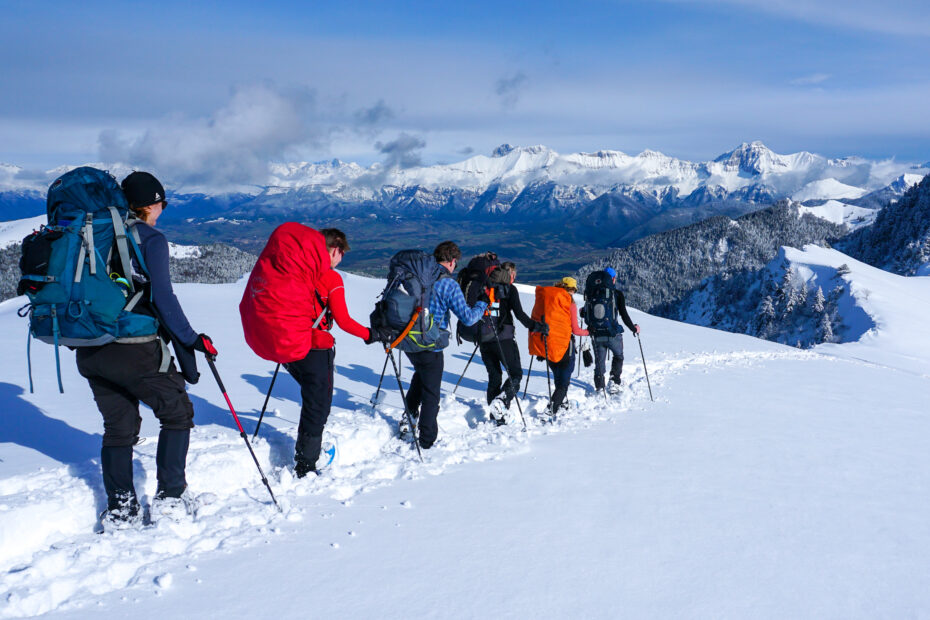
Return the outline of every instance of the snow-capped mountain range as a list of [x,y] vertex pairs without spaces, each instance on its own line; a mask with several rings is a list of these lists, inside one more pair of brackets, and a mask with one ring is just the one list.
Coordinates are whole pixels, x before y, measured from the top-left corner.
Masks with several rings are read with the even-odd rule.
[[[368,167],[336,160],[314,163],[271,163],[265,185],[232,187],[174,186],[174,193],[185,195],[246,194],[266,203],[283,195],[303,200],[314,194],[342,204],[383,202],[397,196],[435,208],[467,207],[471,196],[474,208],[488,212],[505,213],[518,207],[517,198],[532,188],[549,188],[548,195],[564,203],[587,202],[609,193],[651,199],[660,203],[683,202],[698,204],[726,199],[755,200],[790,197],[799,201],[857,198],[895,183],[908,186],[930,170],[924,165],[885,161],[872,161],[857,157],[831,159],[807,152],[779,155],[757,141],[745,144],[708,162],[691,162],[648,150],[634,156],[610,149],[591,153],[560,154],[544,146],[514,147],[502,144],[490,156],[478,155],[456,163],[406,168],[388,168],[378,163]],[[0,192],[44,192],[49,182],[70,167],[62,167],[40,174],[7,164],[0,164]],[[132,166],[92,164],[110,169],[118,177],[129,171]],[[457,197],[463,204],[454,204]]]
[[[531,248],[514,258],[537,263],[540,252],[558,240],[589,248],[620,247],[651,234],[688,225],[716,215],[736,217],[787,198],[815,207],[833,199],[842,203],[828,208],[830,217],[859,222],[871,221],[871,216],[851,207],[878,208],[898,198],[930,170],[922,165],[854,157],[832,159],[806,152],[780,156],[760,142],[751,142],[706,162],[690,162],[648,150],[636,155],[607,150],[590,153],[561,154],[544,146],[514,147],[504,144],[488,156],[478,155],[456,163],[400,168],[377,164],[367,167],[340,161],[268,164],[268,177],[262,185],[210,187],[175,184],[168,174],[155,170],[167,185],[172,206],[163,217],[164,226],[176,225],[189,244],[223,241],[259,247],[274,225],[287,219],[343,226],[360,239],[359,249],[380,251],[364,269],[373,269],[389,255],[385,244],[373,239],[396,233],[398,220],[431,220],[442,227],[432,234],[482,235],[483,244],[510,242],[518,232]],[[45,189],[66,167],[39,174],[8,165],[0,167],[0,222],[45,213]],[[405,238],[390,240],[413,248],[435,242],[425,228],[412,227]],[[121,178],[130,171],[129,165],[97,165]],[[236,224],[253,223],[248,232]]]

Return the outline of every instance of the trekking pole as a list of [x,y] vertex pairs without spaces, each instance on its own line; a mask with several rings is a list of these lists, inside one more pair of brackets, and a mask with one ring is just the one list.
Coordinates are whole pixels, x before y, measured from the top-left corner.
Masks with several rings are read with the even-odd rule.
[[421,462],[423,462],[422,453],[416,435],[416,427],[413,421],[407,402],[406,396],[402,385],[398,368],[393,355],[393,350],[389,348],[387,351],[387,356],[389,357],[393,367],[404,407],[404,412],[411,429],[412,440]]
[[579,345],[579,351],[576,358],[576,378],[580,378],[581,362],[583,343],[584,341],[582,336],[579,340],[580,344]]
[[270,386],[267,393],[256,428],[253,434],[253,441],[257,436],[263,420],[273,387],[281,365],[279,362],[274,371]]
[[263,471],[245,432],[231,402],[215,365],[214,360],[215,356],[208,354],[205,356],[219,388],[222,393],[242,437],[245,442],[247,447],[260,474],[262,481],[266,487],[271,497],[273,502],[280,512],[284,512],[277,502],[269,483]]
[[528,385],[530,378],[532,369],[532,365],[535,358],[536,357],[531,354],[530,364],[528,369],[527,378],[525,384],[525,386],[523,398],[525,399],[527,395]]
[[494,332],[502,362],[503,362],[508,375],[508,379],[514,388],[514,399],[517,405],[525,431],[527,431],[527,427],[519,398],[519,384],[514,385],[513,377],[511,374],[509,366],[506,363],[503,348],[496,329]]
[[475,348],[468,361],[465,368],[459,378],[453,390],[453,395],[457,389],[467,370],[479,347],[477,342]]
[[639,343],[639,347],[641,351],[641,357],[643,362],[644,370],[647,381],[647,385],[649,389],[650,397],[652,402],[654,402],[653,394],[652,393],[648,375],[648,371],[646,367],[641,340],[638,333],[635,334]]
[[396,362],[393,356],[393,349],[399,345],[409,334],[424,308],[417,307],[407,325],[394,341],[385,343],[385,351],[391,362],[395,375],[404,407],[404,413],[411,430],[412,439],[421,463],[423,462],[423,457],[417,437],[416,426],[413,421],[412,414],[409,409],[405,393],[402,386],[400,371]]
[[376,392],[369,402],[373,408],[377,406],[378,402],[378,399],[383,381],[386,371],[388,361],[388,357],[386,356]]
[[547,336],[543,333],[542,339],[544,344],[544,348],[546,357],[546,362],[547,384],[550,402],[550,406],[551,404],[552,394],[549,363],[548,365],[549,355],[547,341]]

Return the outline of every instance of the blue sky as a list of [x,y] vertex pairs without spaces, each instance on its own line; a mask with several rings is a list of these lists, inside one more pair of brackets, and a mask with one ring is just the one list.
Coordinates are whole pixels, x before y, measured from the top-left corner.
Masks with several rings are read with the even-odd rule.
[[225,177],[249,176],[267,160],[317,160],[335,157],[365,164],[380,160],[429,163],[459,160],[472,153],[487,153],[500,143],[544,144],[562,152],[616,149],[635,154],[646,148],[689,159],[707,159],[757,138],[778,152],[812,151],[830,156],[859,155],[922,162],[930,160],[930,71],[930,13],[918,1],[656,0],[651,1],[407,3],[375,2],[0,2],[0,162],[43,168],[101,160],[179,169],[225,169]]

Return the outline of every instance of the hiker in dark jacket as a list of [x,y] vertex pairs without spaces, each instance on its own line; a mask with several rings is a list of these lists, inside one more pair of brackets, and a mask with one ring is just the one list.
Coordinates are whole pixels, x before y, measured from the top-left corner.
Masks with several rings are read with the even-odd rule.
[[[407,395],[407,405],[414,418],[418,417],[419,443],[423,449],[429,449],[437,439],[438,433],[437,419],[439,408],[444,359],[442,350],[431,351],[405,352],[414,367],[414,372]],[[470,307],[466,301],[460,287],[452,277],[443,276],[434,283],[429,305],[429,311],[441,330],[449,330],[450,310],[466,325],[473,325],[481,319],[487,307],[487,301],[479,301]],[[433,254],[437,263],[445,269],[449,276],[454,272],[462,251],[453,241],[445,241],[436,247]]]
[[[483,338],[479,346],[482,360],[488,372],[487,401],[491,418],[499,425],[507,423],[506,415],[517,392],[522,376],[522,369],[519,351],[514,338],[515,333],[514,316],[530,331],[548,333],[548,326],[529,317],[523,309],[518,291],[513,284],[517,275],[516,265],[512,262],[505,262],[490,274],[491,294],[490,304],[483,320],[487,322],[487,326],[495,332],[497,337],[493,339]],[[502,367],[506,370],[508,377],[503,383]],[[485,329],[478,333],[485,333]]]
[[[77,369],[88,381],[104,421],[101,464],[108,505],[103,517],[104,526],[120,527],[140,524],[142,516],[133,483],[133,446],[138,442],[142,419],[139,412],[139,402],[145,403],[152,409],[161,426],[156,454],[157,486],[152,505],[153,516],[167,514],[173,517],[191,511],[185,472],[190,430],[193,426],[193,407],[185,389],[185,378],[177,369],[163,340],[156,335],[147,341],[135,343],[111,343],[97,347],[83,347],[76,350]],[[131,210],[140,219],[131,229],[137,234],[141,252],[149,277],[145,279],[138,264],[134,265],[138,274],[122,274],[143,287],[146,300],[138,304],[135,311],[154,314],[174,344],[177,355],[186,353],[192,361],[194,349],[212,355],[217,353],[209,337],[192,329],[173,291],[169,275],[168,244],[163,234],[153,227],[167,204],[162,184],[147,172],[134,172],[123,180],[122,186]],[[193,383],[197,379],[196,370],[188,370],[195,375],[189,378]]]
[[[624,358],[623,343],[623,329],[616,322],[615,317],[610,317],[615,325],[616,334],[591,334],[594,351],[595,364],[594,381],[596,390],[606,389],[611,394],[617,394],[621,388],[621,377]],[[635,334],[639,334],[641,330],[638,324],[634,324],[628,313],[623,292],[615,287],[617,274],[613,268],[608,267],[604,270],[610,277],[615,289],[615,310],[626,326]],[[605,386],[606,355],[608,350],[612,353],[613,357],[611,362],[610,383]]]

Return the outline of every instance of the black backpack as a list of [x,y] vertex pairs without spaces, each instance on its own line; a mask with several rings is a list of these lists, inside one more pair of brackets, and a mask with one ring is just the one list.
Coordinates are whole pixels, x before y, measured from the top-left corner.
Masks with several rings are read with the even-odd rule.
[[584,318],[588,329],[593,337],[612,337],[620,333],[621,329],[616,319],[615,294],[615,288],[611,277],[604,271],[596,271],[587,276],[584,293],[585,304],[584,309]]
[[[487,252],[472,258],[466,267],[460,270],[457,280],[469,307],[474,306],[482,292],[490,294],[491,284],[489,280],[490,275],[500,267],[500,262],[496,254],[492,252]],[[467,326],[459,321],[456,330],[458,341],[467,341],[473,343],[491,342],[495,339],[498,318],[490,313],[473,325]]]
[[[448,347],[449,332],[440,328],[428,310],[434,283],[444,277],[450,277],[448,271],[437,263],[433,255],[417,250],[405,250],[395,254],[390,261],[387,285],[370,317],[370,326],[392,332],[395,339],[410,326],[410,330],[397,346],[399,350],[407,352],[434,351]],[[411,320],[419,308],[419,314],[411,326]]]

